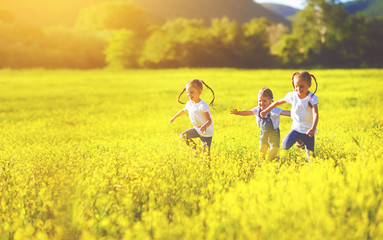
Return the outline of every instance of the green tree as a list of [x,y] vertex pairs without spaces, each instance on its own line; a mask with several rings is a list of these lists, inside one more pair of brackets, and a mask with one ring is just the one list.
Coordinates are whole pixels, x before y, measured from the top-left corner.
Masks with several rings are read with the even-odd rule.
[[268,39],[269,45],[270,43],[271,52],[275,54],[277,53],[276,49],[277,49],[279,41],[287,34],[290,32],[290,29],[284,25],[280,23],[278,24],[271,23],[267,28],[268,36],[269,36]]
[[277,51],[279,52],[279,55],[278,55],[282,65],[288,67],[293,67],[301,65],[304,61],[303,50],[304,49],[300,48],[300,44],[299,39],[295,36],[291,34],[288,34],[283,37],[277,47]]
[[84,69],[105,67],[104,58],[102,51],[105,46],[103,39],[92,34],[81,33],[68,29],[55,29],[45,30],[38,27],[24,23],[0,23],[0,67],[19,68],[39,67],[50,68],[80,68]]
[[275,24],[269,20],[265,18],[255,18],[242,25],[243,37],[241,45],[242,45],[241,50],[242,62],[242,66],[254,68],[269,67],[273,65],[274,58],[272,57],[270,52],[271,42],[270,43],[271,35],[271,31]]
[[136,6],[133,2],[121,1],[116,1],[110,2],[108,1],[85,8],[79,12],[79,16],[76,22],[75,27],[76,29],[85,30],[95,31],[106,30],[116,30],[125,29],[133,31],[137,37],[142,38],[146,37],[149,24],[148,25],[147,17],[146,13],[140,8]]
[[240,67],[240,49],[239,49],[242,39],[242,32],[240,27],[236,21],[232,21],[226,17],[224,17],[220,19],[213,19],[211,22],[211,26],[209,30],[211,42],[209,44],[210,57],[211,61],[215,62],[215,65],[219,67]]
[[[41,66],[48,68],[67,68],[82,69],[101,68],[106,66],[105,61],[105,57],[102,50],[106,48],[106,42],[104,36],[91,33],[83,33],[69,29],[53,29],[52,31],[45,33],[47,34],[43,41],[38,44],[43,56]],[[37,53],[36,56],[40,56]]]
[[345,48],[342,49],[342,53],[345,59],[349,60],[349,66],[376,67],[383,67],[383,55],[381,54],[383,51],[383,19],[375,18],[366,18],[363,13],[358,13],[355,15],[351,15],[348,20],[347,23],[349,27],[345,35],[345,39],[344,44]]
[[108,45],[104,51],[106,63],[111,67],[116,68],[134,68],[138,66],[137,60],[140,53],[139,51],[140,47],[136,47],[139,45],[134,33],[134,32],[124,29],[120,29],[122,30],[115,31],[113,35],[108,39]]
[[[325,61],[331,65],[336,64],[336,61],[340,60],[338,55],[339,43],[343,33],[344,25],[347,19],[348,14],[338,0],[307,0],[307,7],[297,14],[299,19],[295,25],[294,24],[293,34],[299,38],[304,57],[304,60],[311,64],[317,65],[322,63]],[[329,56],[330,53],[333,56]]]
[[380,52],[382,52],[383,30],[382,21],[378,19],[365,18],[361,12],[355,15],[349,15],[338,1],[332,0],[328,1],[322,0],[308,0],[306,8],[298,13],[298,21],[294,24],[292,33],[284,37],[279,45],[279,56],[283,65],[288,66],[302,66],[309,67],[314,66],[337,67],[381,66],[383,62]]
[[[298,13],[297,20],[293,25],[292,35],[284,38],[285,43],[280,44],[279,53],[282,59],[282,62],[285,63],[308,66],[325,65],[332,66],[341,64],[343,60],[340,51],[342,47],[342,40],[348,16],[347,12],[338,0],[307,0],[307,5],[303,10]],[[292,59],[298,57],[300,59]]]
[[206,45],[209,41],[209,35],[205,26],[202,20],[178,18],[178,19],[167,21],[163,26],[156,28],[146,41],[145,44],[140,61],[141,66],[146,67],[196,67],[203,66],[206,60],[206,49],[207,51]]
[[264,67],[271,66],[271,57],[269,48],[267,27],[263,26],[265,20],[253,20],[246,25],[240,26],[234,21],[225,18],[212,20],[210,28],[204,24],[202,20],[177,19],[167,22],[162,26],[155,30],[150,37],[146,40],[144,49],[140,61],[141,66],[146,67]]

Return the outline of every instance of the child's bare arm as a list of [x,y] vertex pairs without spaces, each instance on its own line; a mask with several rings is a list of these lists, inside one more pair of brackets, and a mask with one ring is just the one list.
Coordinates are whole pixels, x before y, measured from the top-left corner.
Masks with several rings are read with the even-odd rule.
[[265,109],[260,113],[260,115],[262,118],[266,117],[267,114],[273,109],[278,106],[287,102],[284,98],[282,99],[280,99],[276,101],[271,104]]
[[186,108],[182,109],[170,119],[170,123],[173,123],[176,118],[185,114],[186,112],[187,114],[187,110],[185,109]]
[[207,112],[205,112],[204,115],[207,120],[202,126],[199,126],[200,131],[204,134],[205,134],[207,128],[212,124],[212,120],[209,113]]
[[291,112],[288,110],[282,110],[282,113],[281,111],[280,115],[285,116],[291,117],[289,116],[291,116]]
[[317,126],[319,118],[318,109],[318,105],[316,104],[312,106],[313,119],[313,123],[311,128],[307,133],[307,135],[311,137],[314,136],[316,128],[317,128]]
[[230,113],[235,115],[246,116],[254,115],[254,113],[250,110],[239,111],[236,109],[232,109]]

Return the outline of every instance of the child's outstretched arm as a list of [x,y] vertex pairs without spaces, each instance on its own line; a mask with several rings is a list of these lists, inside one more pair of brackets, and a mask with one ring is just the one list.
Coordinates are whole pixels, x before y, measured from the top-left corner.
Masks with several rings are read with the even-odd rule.
[[173,123],[176,118],[181,116],[185,114],[186,112],[187,114],[187,110],[185,109],[186,108],[182,109],[175,115],[170,119],[170,123]]
[[287,102],[284,98],[282,99],[280,99],[276,101],[271,104],[265,109],[260,113],[260,115],[262,118],[266,117],[267,114],[273,109],[278,106]]
[[239,111],[236,109],[232,109],[230,113],[235,115],[246,116],[254,115],[254,114],[251,110]]
[[290,117],[291,116],[291,112],[288,110],[281,110],[283,111],[279,114],[281,115]]
[[313,122],[311,129],[307,132],[307,135],[311,137],[313,137],[315,133],[315,129],[316,130],[319,118],[318,109],[318,105],[316,104],[312,106]]

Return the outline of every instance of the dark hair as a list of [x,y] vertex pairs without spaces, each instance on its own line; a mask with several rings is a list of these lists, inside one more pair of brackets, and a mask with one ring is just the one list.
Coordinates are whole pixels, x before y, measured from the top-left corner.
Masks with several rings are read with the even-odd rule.
[[178,98],[178,102],[182,104],[186,104],[185,103],[180,101],[180,98],[185,91],[186,91],[186,87],[191,86],[196,88],[202,91],[204,85],[209,89],[210,89],[213,95],[213,99],[212,100],[209,104],[209,106],[212,106],[214,108],[213,104],[215,99],[215,96],[214,91],[202,80],[194,79],[187,82],[186,86],[179,95]]
[[272,99],[273,99],[273,95],[272,91],[268,88],[262,88],[258,93],[259,95],[268,97]]
[[294,83],[294,79],[295,77],[299,79],[301,79],[305,81],[309,84],[311,85],[311,77],[315,80],[316,86],[315,90],[311,96],[310,97],[308,101],[309,106],[312,107],[311,103],[310,102],[311,98],[313,97],[317,90],[318,86],[317,80],[316,79],[314,75],[310,74],[306,71],[302,71],[304,72],[295,72],[292,77],[292,82],[293,88],[295,88]]

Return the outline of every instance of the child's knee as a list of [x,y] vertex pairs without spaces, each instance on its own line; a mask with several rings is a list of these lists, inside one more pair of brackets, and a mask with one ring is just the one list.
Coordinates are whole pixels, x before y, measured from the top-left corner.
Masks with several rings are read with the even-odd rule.
[[179,136],[179,137],[181,141],[185,141],[187,138],[187,134],[185,133],[181,133]]
[[283,148],[281,149],[288,150],[290,148],[287,144],[286,142],[283,142],[281,146]]

